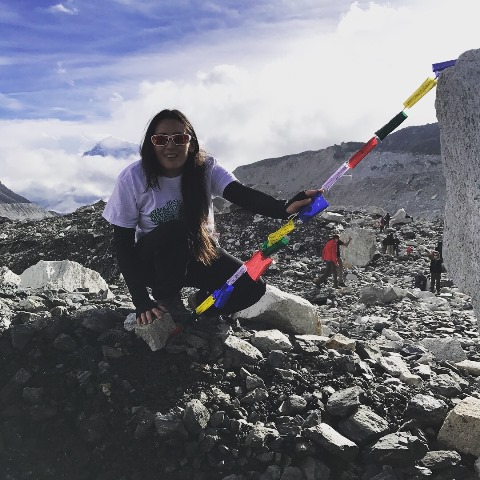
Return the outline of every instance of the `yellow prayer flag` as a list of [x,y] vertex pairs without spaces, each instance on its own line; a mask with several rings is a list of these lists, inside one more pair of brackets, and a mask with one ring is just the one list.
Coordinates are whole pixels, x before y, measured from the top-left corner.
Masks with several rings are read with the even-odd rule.
[[427,78],[422,84],[403,104],[405,108],[410,108],[416,103],[427,93],[437,84],[437,80],[431,78]]
[[288,222],[279,229],[268,236],[268,245],[269,247],[274,244],[276,243],[282,238],[294,229],[295,227],[293,220],[294,219],[290,219]]
[[198,315],[202,313],[212,306],[214,304],[215,300],[211,294],[210,296],[205,299],[201,304],[196,307],[195,311]]

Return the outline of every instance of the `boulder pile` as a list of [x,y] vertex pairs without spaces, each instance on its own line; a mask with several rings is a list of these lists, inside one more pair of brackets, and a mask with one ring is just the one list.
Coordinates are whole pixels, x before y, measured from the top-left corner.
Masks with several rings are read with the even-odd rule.
[[[0,478],[7,480],[152,480],[156,479],[233,480],[351,480],[476,479],[480,470],[480,339],[470,296],[460,291],[444,272],[440,296],[413,288],[413,274],[428,269],[427,253],[442,236],[442,221],[414,221],[393,226],[401,244],[397,256],[380,253],[384,234],[377,230],[377,216],[363,211],[339,211],[340,219],[317,218],[293,231],[289,247],[275,254],[276,262],[264,276],[270,285],[271,301],[256,313],[195,320],[155,350],[125,322],[134,309],[111,254],[111,230],[101,219],[101,203],[66,216],[33,222],[8,222],[1,226],[0,256]],[[223,247],[246,261],[277,225],[277,221],[237,211],[216,216]],[[345,249],[346,287],[339,289],[312,284],[323,265],[320,248],[333,232],[352,242]],[[69,281],[61,283],[62,275],[55,276],[55,283],[21,285],[22,274],[30,267],[68,260],[79,264],[74,271],[80,283],[76,286],[65,263],[62,270]],[[109,289],[81,285],[89,270],[94,270],[106,280]],[[317,324],[307,316],[314,310]],[[413,252],[405,253],[406,245],[413,246]]]

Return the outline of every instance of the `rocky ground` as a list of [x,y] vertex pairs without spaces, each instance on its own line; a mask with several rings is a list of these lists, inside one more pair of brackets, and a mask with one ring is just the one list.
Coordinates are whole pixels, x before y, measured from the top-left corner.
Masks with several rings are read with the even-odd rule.
[[[442,235],[442,221],[424,221],[396,227],[403,254],[407,242],[414,245],[414,254],[395,257],[379,254],[365,267],[350,267],[345,289],[316,288],[312,282],[322,265],[318,250],[334,229],[375,228],[375,218],[364,212],[346,212],[340,225],[318,218],[292,232],[290,246],[276,255],[276,263],[264,275],[268,283],[312,301],[322,318],[323,334],[317,341],[293,335],[273,336],[260,347],[258,337],[262,325],[230,319],[198,320],[161,350],[153,353],[144,342],[122,327],[131,306],[111,252],[111,230],[101,218],[102,203],[63,216],[34,222],[2,222],[0,234],[0,264],[17,274],[41,260],[74,260],[99,272],[110,283],[115,299],[88,292],[27,291],[8,283],[0,284],[0,319],[5,326],[0,338],[0,479],[11,480],[132,480],[177,479],[346,480],[475,479],[475,456],[444,445],[436,438],[448,412],[466,397],[480,398],[479,375],[458,366],[460,360],[480,361],[479,336],[469,297],[459,292],[445,273],[440,296],[419,294],[412,290],[412,274],[429,266],[424,254]],[[282,223],[236,211],[216,216],[223,247],[245,260]],[[259,347],[260,352],[233,350],[224,339],[233,337]],[[436,346],[453,341],[443,358]],[[367,292],[372,285],[386,295]],[[400,361],[411,375],[401,375]]]

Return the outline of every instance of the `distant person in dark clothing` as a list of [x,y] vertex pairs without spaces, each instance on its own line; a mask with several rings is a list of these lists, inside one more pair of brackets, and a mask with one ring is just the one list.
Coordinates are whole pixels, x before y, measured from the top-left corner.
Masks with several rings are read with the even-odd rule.
[[389,212],[387,212],[387,213],[384,217],[385,224],[385,228],[389,228],[390,219],[391,219]]
[[430,275],[431,279],[430,290],[432,292],[436,291],[438,295],[440,292],[440,285],[442,269],[442,260],[438,251],[431,251],[428,255],[431,260],[430,263]]
[[347,287],[344,281],[344,277],[343,262],[341,256],[340,246],[348,247],[352,239],[352,237],[348,237],[350,238],[345,242],[341,241],[343,240],[338,239],[337,244],[337,262],[338,260],[337,269],[338,285],[343,287]]
[[339,288],[338,281],[337,271],[338,263],[338,247],[339,235],[333,235],[331,239],[327,241],[322,250],[322,258],[325,262],[326,268],[322,275],[314,280],[315,285],[318,286],[326,282],[329,276],[332,275],[333,277],[334,288]]
[[385,227],[385,221],[384,217],[381,217],[379,222],[379,226],[380,232],[384,232],[383,231]]
[[384,249],[385,253],[393,256],[394,254],[395,239],[392,232],[386,236],[382,242]]
[[439,254],[442,261],[443,263],[443,241],[441,240],[437,241],[436,250]]
[[395,255],[399,256],[399,251],[400,241],[397,236],[394,236],[394,251]]
[[414,277],[414,286],[415,288],[419,288],[421,291],[425,291],[427,286],[427,278],[423,273],[422,271],[418,271],[416,275]]

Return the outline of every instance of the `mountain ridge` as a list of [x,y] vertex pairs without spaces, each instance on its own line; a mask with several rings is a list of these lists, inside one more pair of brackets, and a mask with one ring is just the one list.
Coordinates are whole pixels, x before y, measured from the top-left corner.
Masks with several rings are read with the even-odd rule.
[[9,189],[0,181],[0,204],[4,203],[8,204],[17,203],[32,203],[27,199],[17,194],[11,190]]
[[23,220],[27,219],[34,220],[42,219],[46,217],[51,217],[53,214],[22,196],[17,194],[8,188],[0,181],[0,218],[6,218],[10,220]]
[[[377,146],[356,168],[349,171],[325,195],[331,205],[350,207],[361,207],[376,206],[388,211],[394,211],[404,207],[408,213],[427,218],[442,217],[445,204],[445,195],[446,189],[440,152],[440,138],[438,124],[428,124],[423,126],[412,126],[393,133]],[[233,172],[240,181],[251,186],[267,185],[274,186],[278,195],[287,198],[304,189],[319,187],[365,143],[358,142],[345,142],[315,151],[310,151],[264,160],[236,168]]]

